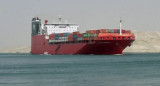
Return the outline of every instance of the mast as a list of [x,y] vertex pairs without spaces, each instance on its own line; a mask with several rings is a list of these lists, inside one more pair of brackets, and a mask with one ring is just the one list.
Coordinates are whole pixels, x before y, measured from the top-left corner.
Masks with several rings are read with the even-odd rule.
[[61,24],[61,23],[62,18],[60,14],[58,18],[59,20],[59,24]]
[[121,26],[122,28],[122,21],[120,17],[120,28],[119,26],[120,30],[120,35],[122,35]]

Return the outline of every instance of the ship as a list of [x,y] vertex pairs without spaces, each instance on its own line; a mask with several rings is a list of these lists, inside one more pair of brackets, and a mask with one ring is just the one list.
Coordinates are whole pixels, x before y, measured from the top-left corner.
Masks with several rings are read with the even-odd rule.
[[51,24],[48,23],[48,20],[44,20],[44,24],[42,24],[41,19],[37,17],[33,17],[32,20],[31,47],[31,54],[43,54],[62,55],[69,55],[67,54],[75,55],[79,54],[90,55],[90,54],[97,55],[108,55],[119,54],[123,54],[123,50],[127,47],[130,47],[135,39],[135,37],[134,33],[131,32],[131,30],[125,30],[121,28],[122,20],[120,20],[120,24],[118,29],[95,29],[85,31],[87,32],[81,33],[80,34],[79,27],[77,24],[63,23],[61,22],[62,18],[61,17],[57,18],[59,19],[59,23]]

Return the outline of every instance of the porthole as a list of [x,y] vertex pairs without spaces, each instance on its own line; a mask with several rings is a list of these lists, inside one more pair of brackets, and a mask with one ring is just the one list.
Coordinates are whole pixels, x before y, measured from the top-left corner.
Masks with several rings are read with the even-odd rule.
[[116,37],[113,37],[113,40],[116,40]]
[[130,40],[130,37],[128,37],[128,40]]
[[121,39],[125,40],[125,37],[124,37]]

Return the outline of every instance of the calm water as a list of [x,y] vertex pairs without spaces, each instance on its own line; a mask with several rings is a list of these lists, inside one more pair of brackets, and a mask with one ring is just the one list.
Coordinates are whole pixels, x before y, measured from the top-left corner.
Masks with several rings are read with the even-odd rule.
[[42,55],[20,54],[0,54],[0,86],[160,86],[160,54],[134,54],[114,55]]

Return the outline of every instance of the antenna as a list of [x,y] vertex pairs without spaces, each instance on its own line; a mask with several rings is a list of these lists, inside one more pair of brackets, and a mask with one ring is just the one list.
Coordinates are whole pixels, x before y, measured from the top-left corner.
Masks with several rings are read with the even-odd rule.
[[120,30],[120,35],[122,35],[121,26],[122,28],[122,21],[120,16],[120,28],[119,26]]
[[60,14],[58,18],[59,20],[59,24],[61,24],[61,23],[62,18]]

